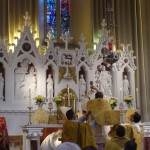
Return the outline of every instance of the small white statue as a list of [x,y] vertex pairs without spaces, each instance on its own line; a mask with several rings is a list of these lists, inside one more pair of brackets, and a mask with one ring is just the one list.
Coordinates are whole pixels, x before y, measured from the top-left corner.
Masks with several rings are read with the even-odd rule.
[[4,86],[4,79],[2,75],[2,73],[0,73],[0,99],[3,99],[4,98],[3,94]]
[[26,87],[26,82],[25,80],[28,68],[29,60],[27,59],[23,59],[21,63],[20,62],[20,66],[15,69],[15,98],[18,99],[22,99],[20,98],[24,97],[25,91],[26,93],[26,89],[25,85]]
[[32,98],[35,97],[36,93],[37,81],[36,77],[36,73],[33,66],[32,66],[29,71],[29,74],[26,75],[26,91],[27,89],[26,93],[30,93],[28,91],[30,87],[31,92],[31,96]]
[[99,90],[102,91],[105,96],[110,96],[111,97],[112,96],[111,87],[111,83],[112,79],[111,81],[111,76],[108,72],[107,70],[106,72],[106,69],[104,65],[103,64],[99,78],[99,83],[100,81],[99,86]]
[[127,75],[124,75],[123,86],[123,97],[125,97],[129,95],[129,82],[127,78]]
[[53,98],[53,80],[51,76],[51,74],[49,74],[46,82],[47,82],[47,98],[51,98],[49,99]]
[[84,98],[86,94],[86,84],[83,74],[80,75],[79,86],[79,93],[80,99],[84,99]]

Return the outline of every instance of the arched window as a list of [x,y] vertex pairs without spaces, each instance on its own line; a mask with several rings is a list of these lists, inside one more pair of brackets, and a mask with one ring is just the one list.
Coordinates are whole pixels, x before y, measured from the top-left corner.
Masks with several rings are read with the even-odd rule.
[[53,37],[56,38],[58,35],[59,32],[61,36],[65,31],[69,31],[70,33],[70,0],[45,0],[45,30],[46,34],[49,30],[52,30]]

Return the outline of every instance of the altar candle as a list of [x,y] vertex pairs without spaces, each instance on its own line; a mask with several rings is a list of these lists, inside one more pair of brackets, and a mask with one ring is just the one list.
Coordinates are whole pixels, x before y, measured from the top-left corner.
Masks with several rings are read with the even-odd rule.
[[69,87],[68,88],[68,105],[70,108],[70,98]]
[[116,45],[113,46],[113,51],[116,52]]
[[136,88],[136,97],[137,105],[136,103],[137,106],[135,107],[139,108],[139,100],[138,96],[139,98],[138,93],[138,88]]
[[120,88],[120,98],[122,101],[122,88]]
[[123,45],[123,51],[125,51],[125,45]]
[[75,105],[76,107],[75,99],[74,97],[74,113],[75,111],[75,107],[76,109]]
[[31,89],[29,87],[29,107],[31,107]]
[[51,87],[49,92],[50,94],[50,101],[51,99]]

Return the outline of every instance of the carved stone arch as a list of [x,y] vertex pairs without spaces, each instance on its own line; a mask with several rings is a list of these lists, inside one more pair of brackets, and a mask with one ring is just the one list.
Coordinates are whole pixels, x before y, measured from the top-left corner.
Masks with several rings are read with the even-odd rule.
[[[75,91],[71,88],[69,88],[69,93],[68,90],[68,88],[66,88],[62,89],[59,93],[58,96],[63,97],[63,101],[62,106],[67,106],[72,108],[74,112],[77,112],[77,108],[78,98]],[[68,97],[68,92],[69,94],[69,95]],[[70,103],[70,107],[69,105]]]
[[51,64],[50,63],[47,67],[46,74],[46,79],[50,73],[53,79],[54,73],[53,65]]
[[80,75],[83,74],[85,81],[86,79],[86,67],[82,65],[80,68],[79,73],[79,77],[80,79]]
[[86,66],[84,65],[83,64],[80,68],[79,73],[79,78],[80,80],[80,75],[83,74],[84,76],[84,78],[87,84],[88,78],[88,71]]

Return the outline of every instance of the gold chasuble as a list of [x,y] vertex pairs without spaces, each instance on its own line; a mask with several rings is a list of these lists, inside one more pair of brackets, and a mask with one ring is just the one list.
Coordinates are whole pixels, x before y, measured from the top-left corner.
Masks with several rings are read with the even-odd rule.
[[124,126],[126,130],[126,135],[124,135],[132,140],[135,139],[135,141],[137,144],[137,150],[142,150],[142,140],[143,136],[142,138],[142,133],[137,131],[137,130],[136,126],[132,125],[126,125]]
[[94,118],[95,122],[99,124],[100,125],[112,125],[119,124],[120,122],[120,111],[118,110],[112,110],[112,109],[110,105],[107,101],[107,100],[100,98],[96,98],[98,99],[95,99],[88,101],[87,106],[87,111],[90,111]]
[[81,148],[82,149],[87,146],[92,146],[96,147],[95,136],[94,138],[93,132],[91,126],[87,123],[80,123],[73,121],[66,120],[68,121],[64,121],[63,126],[62,142],[72,142],[78,144]]
[[116,137],[114,138],[113,138],[106,142],[105,147],[105,149],[103,150],[123,150],[124,148],[125,143],[129,140],[127,137]]

